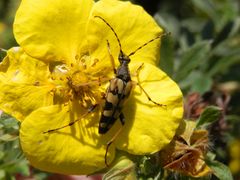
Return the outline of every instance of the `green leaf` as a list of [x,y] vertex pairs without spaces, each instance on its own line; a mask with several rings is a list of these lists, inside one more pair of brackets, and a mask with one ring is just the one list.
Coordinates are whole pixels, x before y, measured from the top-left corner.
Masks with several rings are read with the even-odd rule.
[[5,153],[2,151],[0,151],[0,159],[1,161],[4,157]]
[[197,126],[197,128],[201,126],[210,124],[216,121],[220,117],[221,113],[221,111],[222,109],[218,107],[214,106],[208,106],[202,113],[199,118],[197,122],[196,128]]
[[208,161],[212,161],[216,158],[216,154],[210,151],[208,152],[207,152],[206,156]]
[[228,70],[231,66],[236,64],[239,63],[240,63],[240,53],[238,52],[237,54],[230,56],[224,57],[218,60],[218,61],[214,66],[208,73],[209,76],[211,76],[215,75],[219,73],[223,73],[227,71],[228,71]]
[[196,70],[197,71],[193,71],[189,73],[189,75],[180,82],[178,83],[180,86],[182,90],[184,90],[188,89],[193,85],[192,82],[196,82],[194,81],[200,77],[202,73],[201,72]]
[[173,73],[173,65],[174,55],[173,51],[174,53],[173,41],[171,37],[167,36],[168,37],[164,37],[162,38],[161,53],[160,68],[165,72],[171,77]]
[[221,31],[220,30],[224,24],[225,23],[225,19],[221,18],[221,14],[219,12],[218,14],[217,8],[219,7],[216,7],[214,2],[212,1],[214,0],[207,0],[203,1],[195,0],[191,0],[191,1],[196,9],[200,12],[202,16],[203,14],[209,18],[207,19],[211,19],[214,23],[214,25],[217,30],[217,31]]
[[131,179],[135,180],[136,178],[135,168],[135,164],[130,160],[123,156],[118,159],[117,160],[116,164],[104,175],[102,179],[105,180],[112,180],[112,179],[116,180]]
[[10,171],[12,175],[14,173],[19,173],[23,175],[24,176],[30,176],[30,172],[28,162],[25,160],[24,160],[20,162],[16,164],[15,164],[8,169],[9,173]]
[[191,1],[196,8],[198,8],[198,10],[200,10],[213,19],[216,19],[218,16],[216,12],[214,7],[215,7],[211,1],[211,0],[200,1],[198,0],[191,0]]
[[207,91],[211,88],[212,84],[212,79],[208,76],[204,75],[201,71],[200,76],[196,77],[195,80],[190,82],[194,82],[191,87],[191,91],[194,92],[196,92],[203,93]]
[[196,68],[200,65],[202,64],[208,59],[209,55],[211,41],[202,41],[200,42],[195,44],[183,53],[180,59],[181,59],[181,61],[177,71],[175,75],[175,79],[176,81],[180,81],[187,77],[192,70]]
[[9,117],[2,117],[0,120],[0,124],[2,124],[3,125],[5,129],[14,128],[14,129],[18,129],[18,122],[15,118]]
[[212,83],[212,78],[205,74],[199,70],[196,70],[189,73],[188,77],[187,77],[180,82],[179,83],[180,86],[182,90],[187,90],[192,92],[196,92],[203,93],[207,91],[211,88],[213,81]]
[[161,11],[161,12],[159,11],[154,17],[155,19],[162,28],[167,32],[171,32],[171,36],[173,41],[177,41],[178,39],[176,38],[180,36],[180,29],[181,23],[180,23],[178,18],[172,14],[171,14],[168,12]]
[[139,167],[141,174],[143,174],[147,176],[147,175],[152,174],[154,169],[152,163],[150,161],[150,157],[144,156],[141,160],[140,165],[139,163]]
[[32,179],[36,180],[35,179],[37,180],[50,179],[48,178],[49,174],[45,172],[38,172],[39,173],[35,173],[33,176],[35,177]]
[[223,28],[217,35],[214,40],[212,44],[212,47],[215,47],[216,46],[227,39],[234,25],[234,22],[232,21],[228,22],[227,22],[225,26]]
[[238,11],[237,4],[232,1],[225,0],[221,1],[213,0],[207,0],[203,1],[195,0],[191,0],[191,1],[195,7],[196,8],[203,13],[213,20],[214,22],[215,27],[218,33],[221,30],[228,21],[233,19],[237,17],[238,13]]
[[0,179],[5,179],[5,175],[6,175],[4,170],[0,170]]
[[153,180],[162,180],[164,175],[164,170],[159,168],[159,171],[155,176]]
[[9,141],[13,141],[17,139],[18,137],[19,136],[9,134],[5,134],[0,136],[0,141],[5,141],[5,142]]
[[213,170],[213,174],[221,180],[233,180],[232,174],[231,173],[228,167],[222,163],[221,163],[217,161],[213,161],[207,160],[205,161],[208,166]]

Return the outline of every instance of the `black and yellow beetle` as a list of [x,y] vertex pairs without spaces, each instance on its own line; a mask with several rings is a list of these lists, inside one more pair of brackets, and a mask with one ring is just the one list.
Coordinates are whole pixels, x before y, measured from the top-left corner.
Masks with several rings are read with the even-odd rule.
[[125,101],[128,97],[130,94],[132,87],[132,83],[129,69],[128,65],[130,61],[129,57],[125,55],[121,50],[118,58],[120,63],[120,65],[116,71],[116,77],[111,80],[110,79],[110,84],[107,90],[105,99],[105,103],[100,120],[99,125],[99,134],[105,134],[111,127],[118,118],[119,118],[123,126],[124,122],[124,116],[122,112],[122,109]]
[[[130,60],[130,56],[134,55],[136,52],[151,42],[162,37],[164,34],[158,36],[150,40],[139,47],[134,51],[127,55],[122,51],[121,43],[116,33],[109,23],[104,19],[100,16],[94,16],[100,19],[112,30],[117,39],[120,48],[120,52],[118,58],[120,64],[117,69],[113,68],[114,69],[115,77],[111,80],[105,96],[105,104],[103,108],[102,113],[99,124],[99,134],[104,134],[108,132],[108,131],[116,121],[118,118],[123,126],[125,122],[124,115],[122,109],[126,100],[129,96],[131,92],[133,85],[131,78],[129,67]],[[107,158],[108,148],[118,135],[122,128],[115,134],[115,135],[107,144],[105,156],[105,163],[108,167]],[[147,97],[149,101],[159,106],[165,106],[167,105],[160,104],[152,100],[145,90],[142,87],[139,83],[136,84],[140,87]],[[112,56],[111,57],[112,64],[114,64],[114,60]],[[142,66],[138,68],[139,70]],[[109,47],[109,42],[108,45]]]

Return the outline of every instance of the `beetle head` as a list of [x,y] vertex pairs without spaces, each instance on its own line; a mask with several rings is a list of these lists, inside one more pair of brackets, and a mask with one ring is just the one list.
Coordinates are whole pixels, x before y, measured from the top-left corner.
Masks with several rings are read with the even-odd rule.
[[123,52],[121,49],[118,57],[118,61],[119,59],[120,64],[125,64],[123,63],[127,64],[131,61],[130,60],[129,56],[128,56],[124,53]]

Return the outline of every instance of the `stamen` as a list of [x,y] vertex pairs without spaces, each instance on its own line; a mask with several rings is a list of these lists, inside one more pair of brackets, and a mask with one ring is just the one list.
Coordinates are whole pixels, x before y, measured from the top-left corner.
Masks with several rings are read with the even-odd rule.
[[40,82],[39,81],[35,81],[34,84],[34,86],[39,86],[40,84]]
[[99,62],[99,59],[96,58],[93,60],[93,64],[90,66],[93,67]]
[[75,58],[75,60],[79,60],[80,56],[78,55],[76,55]]

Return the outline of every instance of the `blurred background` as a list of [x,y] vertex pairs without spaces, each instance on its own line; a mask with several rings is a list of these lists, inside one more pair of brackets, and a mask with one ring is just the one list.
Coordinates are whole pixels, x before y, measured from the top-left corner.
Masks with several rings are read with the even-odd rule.
[[[209,105],[214,105],[223,109],[221,116],[209,129],[211,142],[211,151],[216,153],[216,159],[230,167],[230,169],[236,180],[240,179],[240,11],[240,1],[236,0],[180,0],[175,2],[166,0],[134,0],[133,3],[143,6],[147,12],[153,16],[158,24],[167,32],[171,32],[171,36],[167,36],[162,39],[161,56],[159,67],[163,70],[180,85],[185,97],[185,119],[196,119],[205,107]],[[21,152],[18,141],[18,124],[14,119],[1,112],[0,123],[0,179],[85,179],[88,177],[70,177],[50,174],[36,170],[29,166]],[[14,16],[20,0],[0,0],[0,48],[7,49],[17,45],[12,32],[12,27]],[[0,60],[5,56],[4,52],[0,52]],[[100,177],[92,177],[96,180]]]

